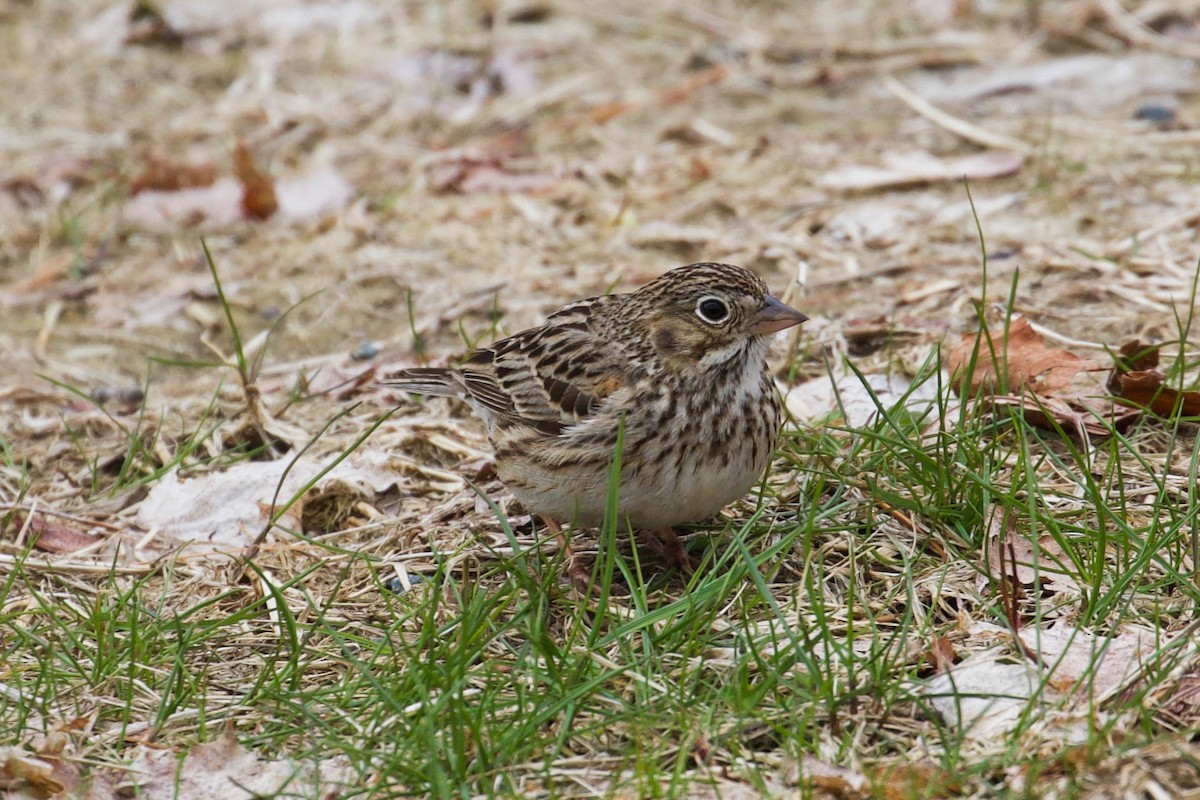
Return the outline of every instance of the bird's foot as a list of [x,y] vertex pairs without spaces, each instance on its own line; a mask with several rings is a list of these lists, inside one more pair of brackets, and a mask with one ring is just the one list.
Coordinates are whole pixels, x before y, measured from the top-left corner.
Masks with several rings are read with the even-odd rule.
[[566,533],[557,522],[549,518],[543,518],[546,527],[554,534],[563,556],[572,587],[580,594],[584,596],[593,596],[599,594],[599,587],[592,579],[592,575],[585,567],[574,552],[567,537]]
[[652,549],[669,563],[688,576],[694,575],[695,569],[689,555],[672,527],[663,527],[652,534],[648,541]]

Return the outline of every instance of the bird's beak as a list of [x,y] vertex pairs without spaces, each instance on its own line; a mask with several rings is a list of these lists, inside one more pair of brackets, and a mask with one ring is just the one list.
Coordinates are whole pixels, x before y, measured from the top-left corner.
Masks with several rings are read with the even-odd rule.
[[748,330],[752,335],[765,335],[786,329],[802,323],[808,319],[806,315],[768,295],[765,298],[763,306],[751,321]]

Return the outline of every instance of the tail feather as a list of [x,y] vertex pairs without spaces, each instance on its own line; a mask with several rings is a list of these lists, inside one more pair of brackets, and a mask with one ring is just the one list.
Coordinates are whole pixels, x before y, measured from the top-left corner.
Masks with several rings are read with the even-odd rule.
[[436,396],[463,396],[465,392],[464,387],[451,370],[443,368],[409,368],[384,375],[378,382],[382,385],[416,394]]

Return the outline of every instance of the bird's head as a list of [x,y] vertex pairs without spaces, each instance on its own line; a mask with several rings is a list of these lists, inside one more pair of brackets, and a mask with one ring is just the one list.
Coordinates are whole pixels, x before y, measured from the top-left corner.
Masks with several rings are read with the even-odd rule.
[[771,296],[764,281],[750,270],[729,264],[697,263],[670,270],[628,296],[628,311],[644,331],[653,349],[664,364],[689,365],[703,370],[727,362],[767,335],[804,322],[807,316]]

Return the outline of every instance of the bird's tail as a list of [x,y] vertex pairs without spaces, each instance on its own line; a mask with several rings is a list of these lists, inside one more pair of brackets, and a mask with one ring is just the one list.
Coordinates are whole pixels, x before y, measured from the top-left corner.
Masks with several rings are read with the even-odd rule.
[[452,370],[441,368],[409,368],[383,375],[378,382],[381,385],[417,394],[436,396],[462,396],[465,391],[460,381],[456,380]]

